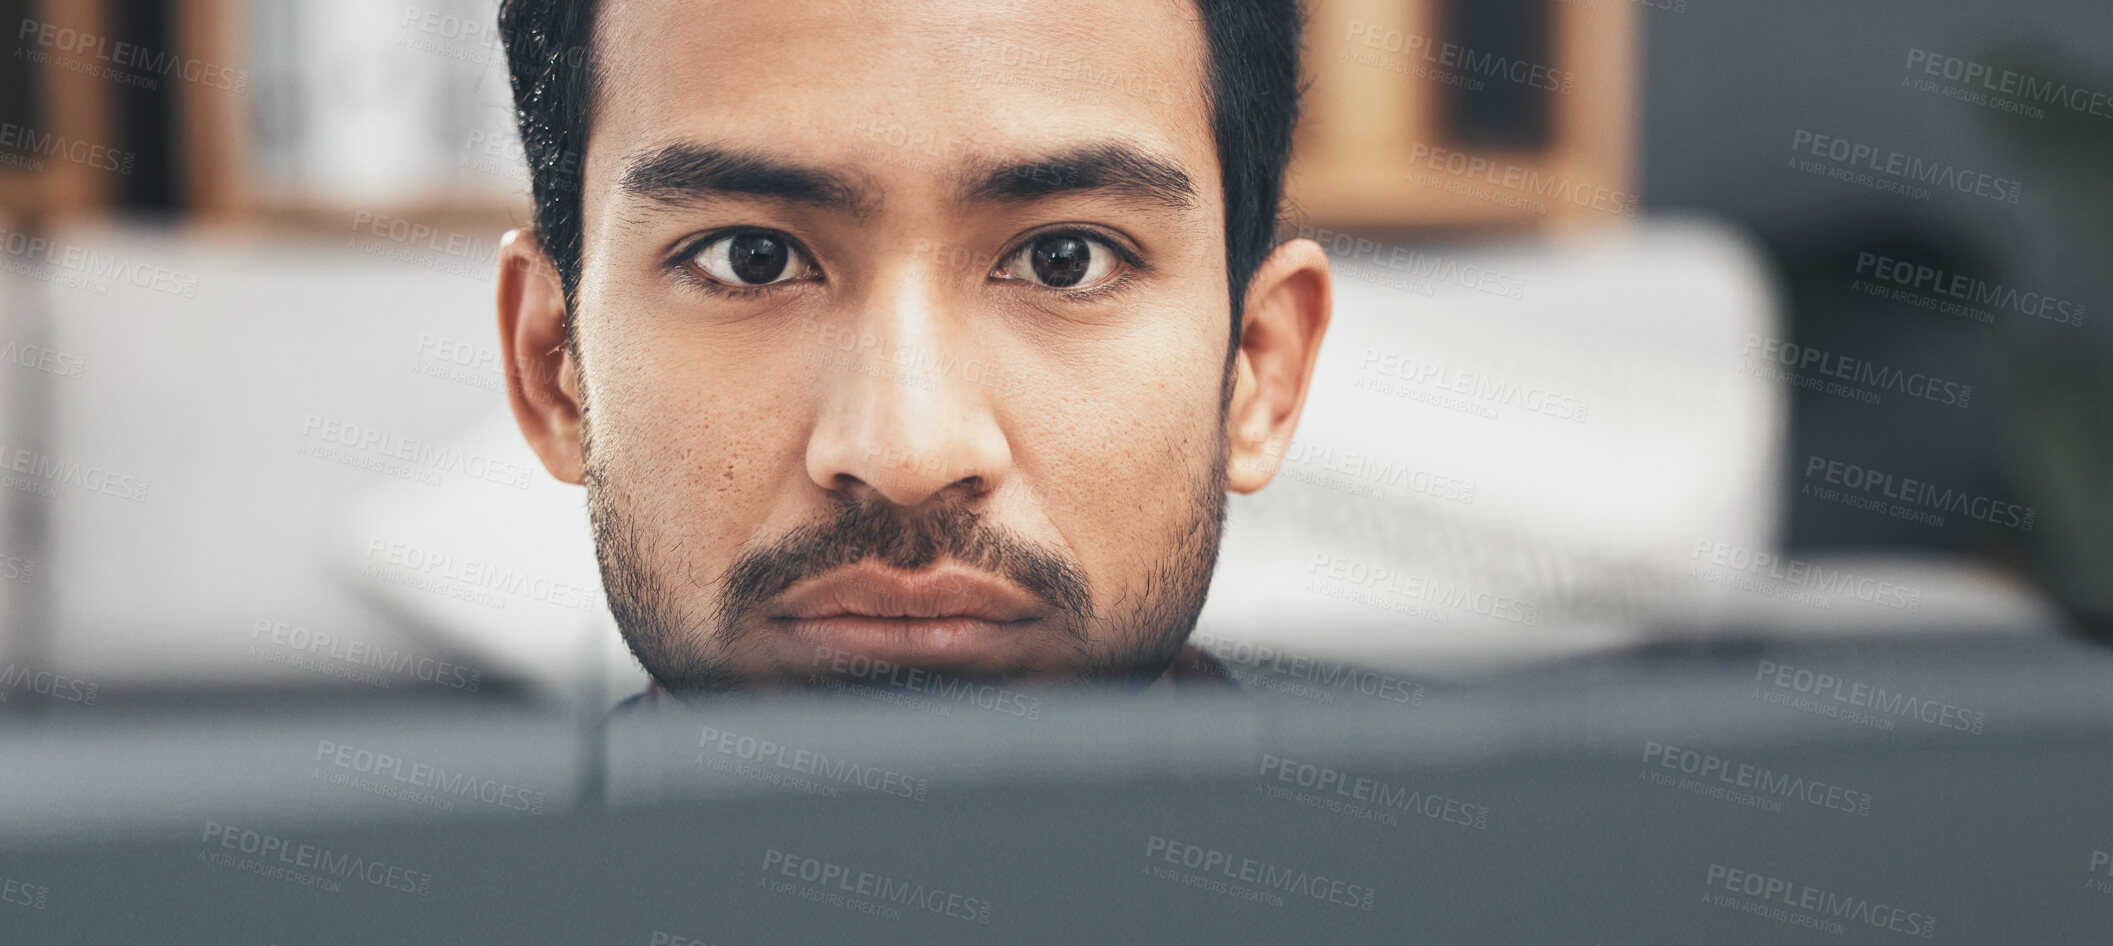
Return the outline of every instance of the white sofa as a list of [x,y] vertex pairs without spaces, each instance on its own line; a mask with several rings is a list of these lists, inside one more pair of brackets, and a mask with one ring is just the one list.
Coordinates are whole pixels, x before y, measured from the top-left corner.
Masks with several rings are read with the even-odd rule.
[[[0,490],[11,518],[0,552],[39,559],[33,582],[0,583],[15,622],[10,651],[98,682],[104,694],[202,686],[419,686],[420,667],[444,664],[555,696],[617,697],[643,683],[601,603],[581,493],[544,475],[514,430],[499,386],[487,233],[450,252],[360,234],[289,238],[101,227],[62,232],[58,241],[104,262],[47,279],[7,274],[13,337],[34,337],[82,361],[79,378],[16,369],[0,442],[144,481],[144,502],[68,485],[50,495]],[[2022,589],[1963,563],[1866,556],[1800,561],[1798,575],[1852,573],[1847,591],[1770,578],[1752,555],[1777,555],[1788,394],[1781,383],[1741,373],[1752,338],[1781,333],[1780,303],[1755,249],[1737,233],[1702,221],[1645,220],[1630,226],[1479,245],[1349,248],[1316,384],[1278,480],[1255,497],[1234,497],[1221,562],[1197,639],[1221,651],[1252,649],[1430,673],[1588,652],[1678,633],[1910,633],[1946,627],[1941,617],[2035,633],[2055,626],[2050,610]],[[1916,609],[1859,599],[1867,578],[1916,592]]]

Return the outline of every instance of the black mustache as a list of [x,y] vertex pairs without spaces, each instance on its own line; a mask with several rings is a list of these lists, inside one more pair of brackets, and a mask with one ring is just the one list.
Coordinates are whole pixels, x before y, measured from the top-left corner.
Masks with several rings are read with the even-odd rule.
[[917,513],[885,500],[844,500],[823,521],[800,527],[764,548],[742,554],[728,570],[722,591],[719,617],[722,626],[735,626],[735,621],[801,581],[872,557],[898,569],[917,570],[950,559],[1012,580],[1048,606],[1083,619],[1091,613],[1090,588],[1082,568],[1066,555],[1037,546],[986,520],[980,513],[959,503],[943,503]]

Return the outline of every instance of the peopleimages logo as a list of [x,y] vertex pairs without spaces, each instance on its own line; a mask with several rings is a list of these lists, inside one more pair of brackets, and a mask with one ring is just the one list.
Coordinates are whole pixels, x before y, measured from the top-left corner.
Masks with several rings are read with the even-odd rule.
[[[1499,188],[1494,195],[1469,194],[1487,199],[1510,198],[1498,201],[1544,214],[1548,208],[1541,200],[1632,218],[1636,216],[1641,196],[1598,185],[1575,181],[1565,176],[1545,173],[1538,168],[1421,143],[1410,146],[1410,164],[1444,172],[1456,183],[1480,182]],[[1410,179],[1429,186],[1430,182],[1421,179],[1419,171],[1412,171]]]
[[1338,262],[1367,263],[1424,283],[1446,283],[1512,299],[1523,299],[1527,284],[1524,277],[1473,263],[1462,263],[1426,248],[1414,248],[1397,244],[1383,244],[1365,237],[1301,222],[1295,228],[1295,238],[1311,239],[1321,244]]
[[1297,895],[1350,909],[1369,911],[1373,906],[1376,891],[1371,887],[1323,875],[1156,835],[1148,835],[1145,856],[1147,873],[1153,872],[1155,861],[1201,872],[1179,878],[1161,877],[1201,886],[1188,878],[1207,881],[1218,880],[1247,885],[1259,893]]
[[[421,897],[429,896],[433,874],[308,843],[298,843],[285,837],[208,820],[204,824],[202,842],[209,846],[200,852],[200,860],[306,886],[318,886],[335,879],[352,880]],[[223,852],[234,851],[249,857],[239,860]],[[337,889],[333,882],[326,889]]]
[[[1905,185],[1859,176],[1862,171],[1874,172],[1893,182],[1910,182],[1942,190],[1951,190],[2004,203],[2017,204],[2022,192],[2022,184],[2007,178],[1879,148],[1875,146],[1802,128],[1794,129],[1792,148],[1795,153],[1824,158],[1843,171],[1854,172],[1841,179],[1883,190],[1900,190]],[[1793,156],[1791,166],[1810,171],[1816,170]],[[1927,191],[1910,194],[1920,199],[1927,199]]]
[[1329,698],[1323,702],[1331,702],[1336,692],[1354,693],[1405,705],[1421,705],[1425,696],[1425,685],[1352,664],[1281,652],[1268,645],[1222,639],[1200,628],[1189,637],[1191,641],[1229,664],[1226,672],[1246,685],[1276,688],[1270,674],[1286,676],[1303,684],[1310,684],[1316,695]]
[[[1938,404],[1963,408],[1971,406],[1973,386],[1919,372],[1913,372],[1863,359],[1825,351],[1815,347],[1749,334],[1743,352],[1763,365],[1780,365],[1791,370],[1792,374],[1776,373],[1778,379],[1801,384],[1808,379],[1799,378],[1794,372],[1809,372],[1855,386],[1843,390],[1875,404],[1880,390],[1931,401]],[[1828,388],[1841,387],[1830,382],[1818,382]]]
[[[816,886],[788,890],[778,890],[864,912],[876,912],[865,907],[873,906],[896,914],[889,919],[899,918],[899,912],[883,905],[918,908],[931,913],[983,925],[989,924],[992,905],[988,900],[850,867],[769,847],[765,850],[759,881],[770,881],[773,874]],[[847,899],[843,894],[856,895]]]
[[[1360,43],[1366,47],[1421,60],[1474,77],[1507,81],[1524,86],[1567,95],[1575,88],[1576,78],[1573,73],[1501,54],[1448,42],[1434,42],[1430,37],[1377,26],[1358,20],[1348,22],[1344,44]],[[1479,83],[1472,87],[1480,90]]]
[[[48,158],[56,157],[73,163],[129,176],[134,169],[137,157],[134,153],[9,122],[0,123],[0,147],[30,152]],[[27,168],[35,172],[43,169],[40,161]]]
[[817,671],[826,664],[828,674],[814,673],[809,676],[814,683],[826,679],[848,680],[899,689],[948,701],[961,702],[1015,717],[1038,719],[1042,701],[1041,696],[1025,694],[1000,685],[945,674],[925,669],[900,665],[824,645],[817,645],[809,668]]
[[[491,593],[511,595],[549,605],[591,612],[601,604],[600,590],[540,577],[520,569],[472,559],[460,559],[451,553],[374,536],[369,539],[362,575],[445,594],[456,590],[473,602],[504,606]],[[387,571],[381,566],[395,566],[401,573]],[[405,580],[433,578],[441,583]]]
[[0,347],[0,363],[13,363],[23,368],[42,372],[59,377],[79,379],[85,368],[85,357],[31,344],[10,340]]
[[[2089,876],[2086,881],[2086,889],[2105,894],[2113,894],[2113,853],[2104,850],[2094,849],[2090,853],[2087,869]],[[2098,874],[2105,874],[2105,879],[2098,878]]]
[[1857,275],[1904,289],[1947,297],[1962,302],[1999,309],[2063,324],[2081,325],[2086,308],[2083,304],[2037,292],[2027,291],[1936,267],[1900,260],[1870,251],[1860,251],[1857,256],[1855,271]]
[[1730,543],[1699,539],[1690,555],[1691,561],[1702,562],[1792,586],[1816,589],[1899,610],[1920,610],[1922,592],[1887,581],[1857,574],[1847,569],[1811,563]]
[[[256,642],[269,643],[294,654],[328,660],[330,664],[305,663],[304,668],[342,665],[348,668],[367,668],[469,692],[476,692],[481,682],[481,671],[438,658],[422,657],[411,651],[377,646],[361,640],[342,638],[326,630],[313,630],[303,625],[257,617],[252,624],[249,639]],[[389,681],[373,676],[375,683],[387,689]],[[354,679],[365,679],[368,675],[357,675]]]
[[928,779],[910,776],[894,770],[748,735],[706,726],[700,736],[699,747],[729,758],[767,768],[760,771],[766,774],[772,769],[829,783],[854,786],[875,792],[918,801],[925,799],[929,786]]
[[144,478],[122,474],[99,466],[87,466],[26,448],[0,443],[0,486],[56,499],[58,486],[69,486],[127,501],[146,502],[152,484]]
[[351,234],[346,237],[346,245],[368,254],[486,283],[494,278],[499,249],[498,242],[482,235],[441,229],[404,218],[357,209],[352,215]]
[[[1433,820],[1479,829],[1487,828],[1490,808],[1326,766],[1295,761],[1266,752],[1259,757],[1257,792],[1268,796],[1392,824],[1399,822],[1393,817],[1373,818],[1373,814],[1405,812]],[[1295,786],[1307,792],[1289,791],[1281,786]],[[1363,810],[1360,806],[1370,806],[1378,811]]]
[[[1373,499],[1381,498],[1389,487],[1405,487],[1408,491],[1465,505],[1473,502],[1477,488],[1474,482],[1431,472],[1394,459],[1380,457],[1369,451],[1338,449],[1336,444],[1319,443],[1307,438],[1291,439],[1272,437],[1263,444],[1263,455],[1283,461],[1280,469],[1286,476]],[[1269,459],[1250,461],[1263,470],[1269,468]],[[1337,474],[1346,480],[1333,480],[1315,473]]]
[[[1891,507],[1897,518],[1916,518],[1914,507],[1963,515],[1992,524],[2032,531],[2036,518],[2035,508],[1948,488],[1811,454],[1805,469],[1806,484],[1803,492],[1825,500],[1842,501],[1865,499],[1872,494],[1908,505]],[[1841,489],[1816,488],[1810,481],[1816,478]],[[1942,519],[1922,512],[1922,517],[1935,518],[1934,524],[1942,526]]]
[[1305,590],[1329,594],[1331,589],[1379,592],[1387,596],[1379,601],[1428,603],[1523,625],[1537,625],[1541,607],[1463,580],[1433,579],[1425,576],[1404,574],[1400,569],[1324,552],[1314,554],[1308,569],[1309,577]]
[[[1912,936],[1931,937],[1938,921],[1932,915],[1733,867],[1711,862],[1706,871],[1706,885],[1754,898],[1767,907],[1781,906],[1810,913],[1818,917],[1863,924]],[[1844,931],[1838,922],[1829,924],[1829,931],[1839,934]]]
[[1780,689],[1894,717],[1913,719],[1951,729],[1978,734],[1984,730],[1986,713],[1968,710],[1952,704],[1919,698],[1900,691],[1849,680],[1825,673],[1768,660],[1760,660],[1754,680]]
[[453,473],[470,479],[518,489],[528,489],[532,477],[527,467],[484,454],[467,451],[371,425],[359,424],[308,413],[301,424],[301,439],[295,450],[304,455],[397,475],[432,485],[439,485],[438,472]]
[[1937,52],[1911,47],[1906,58],[1905,69],[1911,73],[1918,72],[2028,101],[2070,109],[2079,113],[2113,119],[2113,95],[2083,87],[2044,79]]
[[[1738,762],[1713,754],[1647,740],[1642,753],[1642,761],[1648,769],[1654,762],[1659,769],[1681,773],[1703,781],[1698,786],[1681,783],[1678,787],[1740,803],[1786,799],[1803,802],[1817,807],[1868,816],[1872,798],[1870,794],[1745,763]],[[1736,792],[1721,792],[1726,786],[1769,798],[1743,798]],[[1781,805],[1762,804],[1755,806],[1777,811]]]
[[[424,804],[443,801],[432,806],[454,811],[453,800],[470,800],[530,814],[542,814],[548,794],[442,766],[328,740],[319,740],[313,758],[318,776],[332,782]],[[364,780],[352,778],[342,773],[363,776]]]
[[98,684],[52,671],[13,663],[0,670],[0,702],[6,702],[11,692],[18,689],[60,701],[84,705],[94,705],[98,691]]
[[50,887],[34,884],[8,877],[0,885],[0,902],[27,907],[39,910],[45,909],[50,893]]
[[1557,419],[1585,423],[1590,413],[1589,402],[1531,385],[1517,383],[1487,373],[1464,370],[1437,361],[1367,345],[1360,350],[1358,365],[1360,376],[1351,387],[1381,393],[1393,393],[1398,389],[1391,384],[1395,381],[1462,396],[1469,410],[1462,411],[1496,419],[1503,407],[1518,408]]
[[[246,91],[248,76],[246,70],[235,69],[146,47],[25,17],[20,23],[17,35],[18,45],[26,40],[62,54],[84,55],[117,68],[165,78],[173,76],[212,88],[239,93]],[[111,70],[102,70],[103,78],[122,79],[126,77]]]
[[[0,228],[0,249],[10,258],[7,262],[40,263],[93,280],[109,280],[186,298],[196,298],[199,286],[196,276],[149,263],[142,263],[85,246],[68,244],[22,231]],[[108,286],[85,281],[82,287],[101,294]]]
[[0,579],[28,582],[34,578],[37,560],[8,555],[0,555]]

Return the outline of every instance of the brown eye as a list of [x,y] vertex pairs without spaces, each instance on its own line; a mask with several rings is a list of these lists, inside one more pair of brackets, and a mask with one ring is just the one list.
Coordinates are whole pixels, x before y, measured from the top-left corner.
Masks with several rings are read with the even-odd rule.
[[1105,283],[1115,274],[1119,260],[1113,249],[1096,239],[1076,233],[1054,233],[1036,237],[1021,247],[997,274],[1003,278],[1021,279],[1057,289],[1090,289]]
[[741,231],[717,238],[704,245],[692,257],[693,264],[711,278],[735,286],[758,286],[776,283],[799,277],[807,269],[806,262],[787,237],[765,231]]

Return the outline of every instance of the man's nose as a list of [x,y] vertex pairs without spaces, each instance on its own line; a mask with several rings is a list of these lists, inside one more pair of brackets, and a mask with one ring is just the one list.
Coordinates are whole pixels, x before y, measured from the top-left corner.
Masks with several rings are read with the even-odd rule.
[[877,343],[857,348],[842,358],[824,360],[819,411],[806,456],[809,475],[822,488],[863,498],[873,492],[900,506],[914,507],[951,488],[971,499],[997,490],[1010,470],[1010,452],[994,399],[998,392],[971,379],[989,360],[976,341],[971,315],[943,283],[952,275],[912,264],[897,270],[853,305],[835,314],[839,330]]

